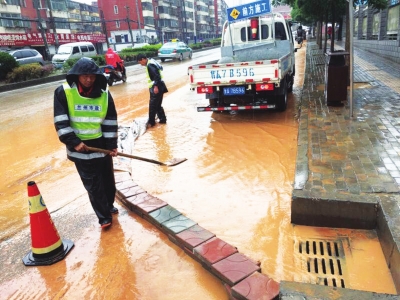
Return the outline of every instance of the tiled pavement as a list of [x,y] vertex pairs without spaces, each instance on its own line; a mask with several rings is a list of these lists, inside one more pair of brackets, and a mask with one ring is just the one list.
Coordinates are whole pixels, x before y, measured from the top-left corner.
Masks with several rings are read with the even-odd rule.
[[295,188],[317,193],[342,193],[346,194],[379,193],[398,193],[400,184],[400,70],[399,65],[355,48],[354,79],[356,88],[361,82],[370,84],[366,87],[354,89],[353,104],[353,117],[350,116],[350,108],[348,100],[343,107],[326,106],[323,88],[325,73],[324,54],[315,43],[309,42],[307,52],[307,68],[301,110],[301,117],[300,128],[309,132],[301,132],[299,144],[307,143],[309,152],[307,157],[299,157],[298,166],[303,163],[299,171],[309,167],[307,180],[302,172],[296,173]]
[[[312,40],[307,46],[307,62],[300,109],[298,148],[294,186],[292,195],[291,218],[293,223],[313,226],[372,229],[377,231],[387,265],[390,270],[399,295],[400,293],[400,109],[400,65],[358,48],[354,48],[354,87],[352,117],[349,100],[343,102],[344,106],[327,106],[324,94],[325,68],[325,55]],[[341,50],[343,45],[335,45],[335,49]]]

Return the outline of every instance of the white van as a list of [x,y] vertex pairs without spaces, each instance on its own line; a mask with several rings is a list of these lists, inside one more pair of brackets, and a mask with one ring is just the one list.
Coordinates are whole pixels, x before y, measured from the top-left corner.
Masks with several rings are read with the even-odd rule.
[[57,68],[61,68],[65,61],[72,58],[77,58],[94,56],[97,54],[96,50],[94,46],[91,42],[76,42],[74,43],[69,43],[60,45],[56,54],[53,56],[52,61],[53,65]]

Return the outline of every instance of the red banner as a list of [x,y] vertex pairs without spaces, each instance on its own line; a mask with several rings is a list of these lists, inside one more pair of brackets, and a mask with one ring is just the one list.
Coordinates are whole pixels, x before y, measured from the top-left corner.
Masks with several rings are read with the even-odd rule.
[[[0,46],[17,46],[21,47],[26,46],[37,46],[44,45],[44,42],[40,33],[9,33],[0,34]],[[59,44],[63,44],[73,42],[83,42],[102,43],[106,43],[106,38],[104,34],[85,34],[59,33],[57,35]],[[55,38],[54,34],[46,33],[46,38],[48,45],[55,45]]]

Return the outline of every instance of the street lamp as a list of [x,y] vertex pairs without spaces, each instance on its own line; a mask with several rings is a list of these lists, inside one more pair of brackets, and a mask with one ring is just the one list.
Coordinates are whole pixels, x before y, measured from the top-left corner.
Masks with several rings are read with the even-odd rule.
[[134,46],[134,43],[132,31],[130,24],[130,12],[129,14],[130,7],[128,6],[124,6],[125,9],[126,7],[127,13],[127,21],[130,35],[131,39],[132,46]]

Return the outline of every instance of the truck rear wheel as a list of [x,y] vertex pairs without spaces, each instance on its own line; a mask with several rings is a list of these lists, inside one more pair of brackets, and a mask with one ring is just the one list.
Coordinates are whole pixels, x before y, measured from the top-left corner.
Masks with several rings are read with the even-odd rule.
[[293,67],[293,72],[288,78],[288,93],[292,93],[293,91],[294,80],[295,72],[295,67]]
[[282,80],[281,84],[281,88],[282,94],[275,96],[276,98],[276,110],[280,112],[282,112],[286,110],[287,106],[287,92],[288,94],[287,82],[286,78]]

